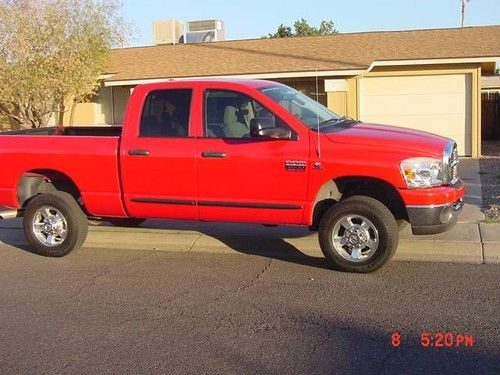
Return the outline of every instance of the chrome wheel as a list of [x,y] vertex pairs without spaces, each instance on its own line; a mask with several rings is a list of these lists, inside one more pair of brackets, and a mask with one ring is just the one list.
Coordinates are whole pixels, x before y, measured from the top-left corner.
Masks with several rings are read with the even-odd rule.
[[342,257],[350,261],[358,262],[365,261],[375,254],[379,244],[379,234],[377,229],[374,224],[370,220],[363,216],[350,214],[341,217],[333,227],[332,235],[332,239],[334,250]]
[[51,206],[42,206],[34,213],[32,221],[32,231],[36,238],[44,245],[50,247],[54,247],[63,243],[67,236],[68,232],[68,227],[67,220],[59,210]]

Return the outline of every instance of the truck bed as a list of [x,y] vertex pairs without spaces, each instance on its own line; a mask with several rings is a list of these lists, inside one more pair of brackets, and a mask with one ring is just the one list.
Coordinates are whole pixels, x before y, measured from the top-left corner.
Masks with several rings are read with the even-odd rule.
[[18,208],[17,196],[16,191],[21,177],[27,173],[38,173],[46,175],[54,171],[64,175],[78,187],[85,207],[88,211],[100,216],[124,216],[119,177],[119,151],[121,127],[70,127],[64,128],[63,134],[57,134],[55,127],[49,128],[4,132],[0,133],[0,160],[3,166],[0,176],[0,201],[9,207]]

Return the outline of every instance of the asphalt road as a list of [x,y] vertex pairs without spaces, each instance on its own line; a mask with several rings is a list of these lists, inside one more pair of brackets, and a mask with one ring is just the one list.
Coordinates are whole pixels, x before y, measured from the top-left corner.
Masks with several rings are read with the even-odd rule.
[[[267,258],[262,256],[86,249],[61,259],[43,258],[13,247],[3,246],[0,251],[0,374],[102,374],[149,373],[182,374],[196,373],[269,374],[299,373],[310,374],[415,374],[451,373],[500,374],[500,265],[393,262],[374,274],[360,275],[330,271],[318,258]],[[448,332],[446,344],[454,347],[423,347],[419,341],[423,332],[435,333],[434,345],[445,344],[438,334]],[[392,347],[391,337],[395,331],[402,335],[398,347]],[[460,335],[468,335],[468,341],[458,344]]]

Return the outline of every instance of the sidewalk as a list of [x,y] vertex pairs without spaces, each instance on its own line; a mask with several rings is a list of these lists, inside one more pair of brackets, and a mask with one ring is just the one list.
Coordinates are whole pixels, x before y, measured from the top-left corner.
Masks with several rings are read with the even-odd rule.
[[[317,240],[317,234],[309,232],[308,228],[296,227],[265,227],[261,225],[249,224],[190,222],[149,220],[137,228],[120,228],[109,226],[104,223],[98,226],[90,226],[89,235],[83,247],[92,248],[132,249],[179,252],[230,253],[252,254],[275,258],[305,257],[303,256],[322,257]],[[400,243],[394,259],[401,260],[435,261],[471,263],[500,263],[500,224],[481,223],[485,216],[480,212],[481,200],[481,190],[478,159],[461,159],[460,174],[467,186],[464,209],[459,219],[459,223],[450,231],[436,235],[420,236],[412,236],[409,226],[400,233]],[[26,247],[21,219],[0,222],[0,242],[8,245]]]

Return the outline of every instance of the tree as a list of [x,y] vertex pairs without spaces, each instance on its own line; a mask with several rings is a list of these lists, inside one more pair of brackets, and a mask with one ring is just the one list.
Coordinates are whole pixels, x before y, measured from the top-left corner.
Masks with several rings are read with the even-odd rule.
[[60,125],[69,100],[78,100],[95,92],[99,83],[99,77],[105,68],[110,48],[123,43],[127,34],[128,26],[118,14],[120,4],[114,0],[36,0],[0,0],[0,112],[14,120],[22,128],[46,126],[51,117],[58,112]]
[[313,26],[309,25],[308,21],[304,19],[302,19],[295,21],[292,32],[292,28],[283,24],[279,25],[276,32],[272,34],[268,34],[268,37],[273,38],[291,37],[300,36],[308,36],[325,35],[329,35],[338,33],[334,26],[334,24],[332,20],[327,21],[323,20],[318,27]]
[[274,37],[290,37],[295,36],[293,35],[291,27],[280,24],[277,29],[276,33],[272,35],[270,34],[269,33],[269,37],[273,38]]

